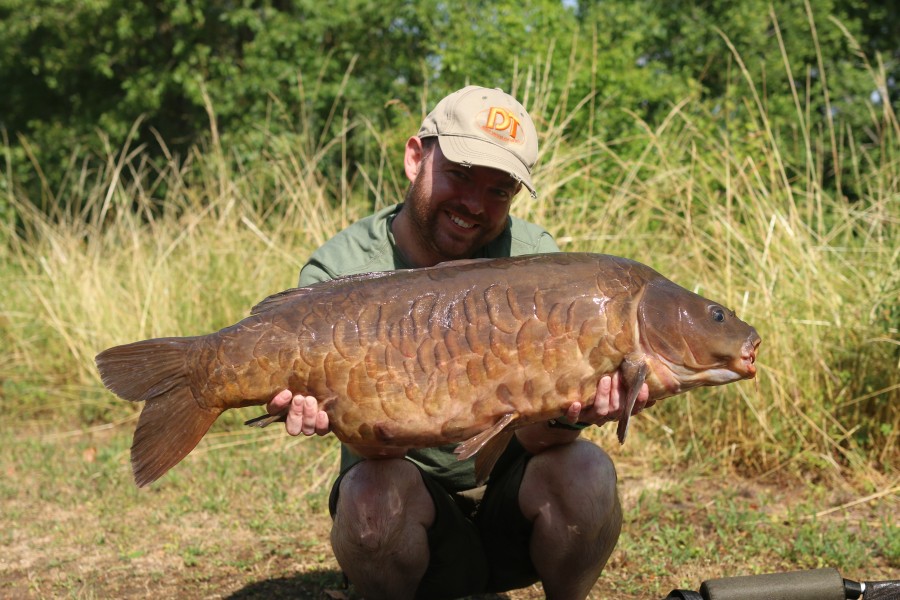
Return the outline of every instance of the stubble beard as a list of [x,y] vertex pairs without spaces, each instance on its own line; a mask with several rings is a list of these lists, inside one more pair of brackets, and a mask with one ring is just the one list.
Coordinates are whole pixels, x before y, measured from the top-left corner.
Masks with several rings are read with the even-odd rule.
[[440,207],[434,209],[431,205],[430,195],[421,183],[417,176],[407,189],[405,197],[405,203],[409,209],[414,232],[421,245],[433,253],[442,260],[455,260],[473,257],[480,248],[492,240],[482,224],[476,225],[480,230],[480,234],[470,239],[467,245],[461,249],[452,249],[439,241],[449,233],[441,229],[440,221],[443,211]]

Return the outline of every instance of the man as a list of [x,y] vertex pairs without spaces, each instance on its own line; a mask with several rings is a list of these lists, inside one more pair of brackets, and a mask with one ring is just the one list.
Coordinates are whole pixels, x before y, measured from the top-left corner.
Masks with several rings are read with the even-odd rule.
[[[343,447],[341,473],[333,488],[329,505],[333,517],[332,544],[338,563],[365,599],[446,598],[525,587],[540,580],[548,599],[586,598],[616,544],[622,521],[613,463],[601,448],[579,438],[581,427],[619,419],[624,392],[616,375],[599,381],[596,401],[588,409],[575,402],[562,419],[520,428],[484,486],[476,488],[473,461],[457,461],[451,447],[410,451],[406,457],[362,461]],[[529,115],[515,99],[499,90],[469,86],[442,99],[405,146],[404,168],[410,183],[404,202],[355,223],[318,249],[301,271],[300,286],[356,273],[429,266],[448,260],[559,251],[550,235],[540,227],[509,216],[510,203],[523,185],[534,195],[531,172],[538,155],[537,133]],[[271,414],[289,410],[286,427],[290,434],[326,434],[328,430],[328,414],[317,409],[316,399],[282,391],[266,407]],[[635,412],[649,405],[645,385],[636,403]]]

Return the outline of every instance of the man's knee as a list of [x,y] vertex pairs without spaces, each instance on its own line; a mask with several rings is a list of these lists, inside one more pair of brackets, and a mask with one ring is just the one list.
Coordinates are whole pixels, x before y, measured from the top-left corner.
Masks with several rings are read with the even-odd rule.
[[367,598],[412,598],[428,566],[429,550],[427,543],[427,529],[434,520],[434,504],[416,466],[404,459],[363,460],[346,473],[339,483],[331,539],[336,559],[348,577]]
[[529,470],[540,470],[543,477],[551,477],[568,486],[595,486],[598,491],[615,489],[617,478],[615,466],[607,453],[601,448],[592,442],[580,440],[573,443],[551,449],[532,458],[529,464]]
[[339,485],[339,492],[334,523],[333,537],[337,534],[348,537],[363,546],[374,549],[384,544],[410,525],[430,526],[434,518],[433,503],[417,468],[407,460],[399,459],[363,460],[345,474]]
[[589,521],[600,522],[610,519],[621,522],[621,511],[618,500],[616,470],[611,458],[598,446],[585,440],[573,443],[546,451],[532,458],[527,468],[519,500],[523,507],[523,513],[530,508],[530,512],[534,513],[538,505],[549,501],[560,505],[560,509],[573,516],[581,516]]

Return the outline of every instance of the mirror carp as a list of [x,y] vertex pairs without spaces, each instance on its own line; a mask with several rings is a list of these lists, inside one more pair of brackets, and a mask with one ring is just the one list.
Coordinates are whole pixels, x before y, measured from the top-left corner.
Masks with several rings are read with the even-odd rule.
[[356,275],[281,292],[262,301],[240,322],[208,335],[151,339],[109,348],[95,358],[104,386],[126,401],[145,401],[131,448],[133,474],[138,487],[152,483],[187,455],[224,410],[268,403],[282,389],[316,397],[335,435],[364,457],[375,458],[407,449],[461,442],[456,451],[461,459],[476,456],[476,474],[483,481],[516,428],[562,416],[573,402],[592,404],[600,377],[620,370],[629,391],[617,431],[620,443],[625,441],[631,409],[644,381],[654,401],[700,386],[721,385],[755,376],[759,334],[727,308],[680,287],[647,266],[625,258],[587,253],[557,253],[506,258],[455,261],[428,268]]

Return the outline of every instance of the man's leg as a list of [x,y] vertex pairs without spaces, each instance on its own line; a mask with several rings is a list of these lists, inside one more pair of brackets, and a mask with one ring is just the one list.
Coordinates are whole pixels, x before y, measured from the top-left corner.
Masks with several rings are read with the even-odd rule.
[[429,555],[427,531],[435,519],[434,504],[417,468],[411,463],[402,459],[364,460],[346,473],[339,485],[339,493],[331,536],[333,550],[339,564],[352,583],[367,600],[390,599],[412,599],[428,565]]
[[585,599],[598,578],[616,544],[621,529],[622,513],[617,493],[615,468],[609,456],[597,446],[586,440],[550,449],[535,456],[528,463],[519,492],[519,502],[523,515],[534,523],[530,544],[532,561],[542,581],[546,598],[554,600]]

